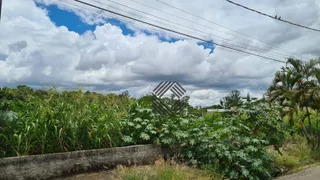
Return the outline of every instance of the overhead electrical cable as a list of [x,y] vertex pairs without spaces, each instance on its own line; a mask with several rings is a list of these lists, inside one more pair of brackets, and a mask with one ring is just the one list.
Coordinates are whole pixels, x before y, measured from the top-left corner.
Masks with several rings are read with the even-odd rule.
[[[102,14],[98,12],[88,8],[89,6],[83,7],[85,6],[81,6],[78,4],[74,4],[67,1],[59,0],[54,0],[57,1],[68,6],[70,6],[74,8],[76,8],[80,10],[87,11],[87,12],[101,16]],[[122,19],[120,20],[128,23],[131,22],[136,22],[133,20],[117,16],[118,19]],[[124,11],[111,5],[107,5],[110,7],[115,10],[120,11]],[[134,16],[138,16],[140,18],[145,18],[143,17],[131,12],[127,14],[129,14]],[[141,24],[140,26],[145,26],[149,28],[147,29],[152,29],[150,26],[150,25]],[[176,28],[168,24],[161,22],[162,23],[169,27]],[[114,17],[110,15],[105,15],[108,16],[110,17],[108,18],[114,18]],[[106,12],[105,11],[102,13],[107,13],[112,14],[114,13]],[[154,29],[152,30],[156,31],[159,31],[159,28],[156,29],[158,30]],[[179,35],[177,35],[182,37],[180,38],[182,38],[186,36]],[[103,17],[105,17],[104,15]],[[157,22],[156,20],[155,22]],[[159,21],[158,23],[160,23]]]
[[160,0],[154,0],[162,4],[175,9],[190,15],[198,18],[205,21],[218,26],[226,29],[230,31],[232,31],[243,36],[247,37],[251,39],[259,42],[269,46],[272,47],[280,49],[288,53],[298,55],[296,56],[301,56],[300,54],[294,53],[290,51],[277,46],[273,45],[270,44],[253,37],[236,30],[234,30],[232,29],[217,23],[211,20],[206,19],[200,16],[189,12],[185,10],[172,5],[168,3],[164,2]]
[[[85,9],[95,14],[97,14],[101,16],[101,14],[97,13],[99,12],[93,10],[92,8],[92,10],[88,10],[88,9],[82,6],[69,3],[67,2],[69,1],[66,1],[56,0],[64,4],[68,4],[72,6],[75,6],[79,8],[80,6],[80,9]],[[128,13],[128,12],[121,9],[115,7],[109,4],[106,4],[107,6],[112,8],[113,9],[117,12],[122,11],[126,13]],[[273,56],[275,57],[269,56],[267,57],[275,59],[281,58],[279,59],[284,59],[284,57],[279,57]],[[163,24],[172,28],[172,26],[169,25],[161,22]],[[129,12],[134,16],[137,16],[137,14]],[[146,19],[146,17],[139,16],[139,18]],[[121,18],[119,18],[123,20],[121,21],[128,21],[127,19],[125,20]],[[148,26],[148,29],[153,29],[149,27],[151,26]],[[177,27],[173,27],[175,29],[177,29]],[[250,48],[246,48],[245,50],[249,49]],[[227,46],[226,44],[222,44],[226,46]],[[218,43],[216,44],[220,44],[222,43]],[[230,45],[227,45],[230,47],[231,43]],[[235,48],[233,45],[232,47]],[[239,48],[242,50],[244,49]],[[174,35],[177,36],[177,35],[178,34]],[[235,47],[238,48],[240,47]],[[225,49],[228,50],[230,49]],[[108,11],[107,13],[109,13]],[[110,14],[112,14],[111,12]],[[157,22],[156,20],[155,22]],[[142,25],[144,25],[143,23]],[[193,31],[192,33],[194,33]],[[287,57],[286,58],[287,60]]]
[[[106,0],[113,3],[127,8],[133,10],[147,15],[173,24],[182,27],[198,32],[199,32],[207,36],[213,36],[224,41],[227,41],[232,42],[232,43],[228,44],[236,47],[237,48],[242,48],[246,50],[258,51],[263,52],[263,49],[255,47],[251,47],[247,45],[239,43],[239,44],[243,46],[240,46],[234,42],[234,45],[232,41],[226,38],[220,37],[204,31],[188,27],[188,26],[174,22],[175,21],[168,20],[164,18],[148,13],[145,12],[131,7],[114,1],[112,0]],[[282,54],[280,55],[272,55],[275,56],[277,58],[291,58],[288,56],[281,56]],[[109,5],[100,1],[94,0],[93,0],[93,1],[101,4],[102,5],[111,6]],[[271,52],[269,52],[275,54],[277,53]],[[221,44],[220,42],[219,44]]]
[[129,19],[145,24],[161,29],[167,31],[180,35],[191,38],[197,40],[207,43],[213,44],[213,45],[227,49],[242,53],[259,57],[263,59],[275,61],[275,62],[286,63],[286,61],[281,60],[261,55],[254,53],[249,52],[239,49],[227,46],[209,41],[206,40],[198,37],[181,32],[164,27],[151,23],[126,15],[116,12],[110,10],[96,5],[79,0],[72,0],[74,1],[88,6],[96,8],[100,10],[101,10]]
[[246,9],[250,11],[252,11],[261,15],[266,16],[273,19],[284,22],[285,23],[286,23],[296,26],[307,29],[314,31],[320,32],[320,29],[317,29],[309,27],[295,23],[285,20],[281,19],[281,17],[277,18],[275,17],[277,16],[272,16],[268,14],[252,9],[248,7],[234,2],[230,0],[226,0],[226,1],[235,5]]
[[[158,9],[146,4],[140,2],[136,0],[129,0],[131,1],[148,8],[155,10],[159,12],[166,13],[164,14],[169,15],[183,20],[186,21],[190,22],[205,28],[215,31],[221,32],[227,34],[229,34],[222,30],[214,29],[211,27],[204,25],[201,24],[195,21],[190,20],[186,18],[175,15],[176,14],[169,13],[165,11]],[[234,41],[236,43],[247,46],[249,47],[249,46],[262,51],[271,51],[270,49],[266,49],[258,47],[255,47],[245,44],[240,43],[242,42]],[[292,54],[285,54],[278,52],[271,52],[271,53],[280,55],[281,56],[292,57]],[[248,41],[248,39],[240,36],[240,38],[244,39],[244,40]],[[222,37],[223,39],[227,39],[227,38]],[[218,37],[220,36],[214,35]],[[228,39],[229,41],[232,41],[230,40]],[[107,0],[109,1],[111,0]]]

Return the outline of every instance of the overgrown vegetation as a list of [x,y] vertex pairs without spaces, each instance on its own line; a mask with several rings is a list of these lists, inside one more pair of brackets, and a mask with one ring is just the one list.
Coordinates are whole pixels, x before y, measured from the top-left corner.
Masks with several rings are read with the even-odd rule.
[[150,166],[140,166],[126,167],[120,166],[114,171],[115,177],[114,179],[131,180],[139,180],[143,179],[148,180],[184,180],[195,180],[193,179],[203,180],[220,179],[219,177],[215,177],[210,173],[203,170],[199,170],[194,168],[191,168],[185,165],[175,163],[174,161],[166,162],[162,159],[156,161],[154,165]]
[[298,171],[301,168],[306,167],[304,166],[315,164],[319,162],[320,158],[320,153],[316,151],[313,151],[307,143],[306,139],[302,136],[297,136],[297,135],[292,138],[288,138],[284,143],[283,147],[281,147],[281,150],[282,154],[280,154],[272,149],[268,149],[268,151],[271,156],[273,160],[273,165],[276,171],[280,174],[286,174],[292,172]]
[[[261,99],[251,98],[249,94],[245,97],[241,97],[240,92],[235,90],[222,100],[218,108],[236,108],[232,112],[222,113],[204,114],[205,108],[196,109],[188,105],[183,112],[170,116],[165,116],[157,114],[152,111],[152,97],[148,95],[138,99],[130,98],[127,91],[119,95],[111,94],[104,95],[92,92],[74,91],[66,91],[60,92],[52,88],[48,90],[34,90],[26,86],[19,86],[15,88],[5,88],[0,91],[0,157],[5,157],[101,148],[139,144],[158,144],[171,149],[174,153],[177,161],[215,172],[231,179],[269,179],[278,174],[286,172],[301,165],[313,163],[318,159],[314,150],[319,148],[320,137],[318,112],[320,101],[319,90],[320,75],[316,60],[304,64],[298,61],[289,59],[290,66],[283,67],[276,75],[266,97]],[[289,145],[301,141],[301,134],[306,138],[306,145]],[[172,104],[176,101],[173,97],[164,99],[167,104]],[[303,125],[307,118],[308,126]],[[188,102],[189,96],[182,100]],[[179,174],[172,175],[180,178]],[[137,176],[133,175],[133,179]]]
[[273,145],[278,149],[281,145],[285,134],[281,130],[278,125],[275,111],[262,105],[264,107],[253,107],[249,109],[242,110],[236,115],[229,117],[206,116],[202,119],[183,116],[166,117],[158,116],[152,113],[151,109],[145,109],[138,106],[134,105],[129,118],[124,120],[124,127],[127,133],[123,139],[129,144],[156,143],[166,145],[174,150],[180,159],[191,164],[195,164],[199,167],[206,167],[211,166],[232,179],[261,178],[270,178],[272,171],[272,162],[265,148],[267,146]]
[[121,146],[122,139],[120,120],[126,116],[130,99],[125,96],[119,96],[110,94],[105,96],[100,94],[78,91],[65,91],[60,93],[53,89],[48,91],[38,90],[35,91],[25,86],[20,86],[16,89],[3,88],[0,92],[1,103],[0,106],[1,110],[0,129],[0,156],[15,156],[79,150],[84,149],[90,149],[108,147]]
[[[320,71],[319,67],[320,63],[320,59],[311,60],[307,62],[303,62],[298,60],[289,59],[286,66],[281,68],[281,70],[277,72],[273,81],[268,91],[268,96],[271,102],[277,103],[279,106],[279,110],[281,118],[287,116],[289,125],[293,128],[296,123],[298,123],[297,127],[301,130],[300,132],[304,135],[312,149],[320,149],[320,138],[319,119],[318,115],[320,108]],[[308,125],[304,125],[306,120]],[[315,113],[314,118],[311,117]]]
[[[1,156],[14,156],[98,148],[103,148],[126,145],[155,143],[172,148],[176,153],[179,160],[193,164],[199,167],[214,168],[218,171],[233,179],[258,178],[264,178],[271,177],[271,161],[264,147],[271,145],[279,146],[282,133],[277,126],[275,112],[271,109],[267,110],[266,107],[254,107],[243,110],[231,116],[208,116],[204,118],[200,118],[193,114],[183,114],[167,117],[154,114],[150,108],[141,106],[138,102],[126,96],[105,95],[93,94],[88,92],[76,91],[69,92],[65,91],[60,93],[52,89],[48,91],[36,91],[21,85],[16,89],[5,88],[1,92],[3,101],[1,105],[2,111],[10,114],[3,114],[1,129]],[[267,136],[268,132],[273,132],[273,136]]]

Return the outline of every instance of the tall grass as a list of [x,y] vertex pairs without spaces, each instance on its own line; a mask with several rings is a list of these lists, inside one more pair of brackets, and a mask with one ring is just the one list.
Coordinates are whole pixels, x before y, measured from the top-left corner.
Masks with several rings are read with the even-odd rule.
[[281,149],[282,155],[272,149],[268,149],[269,154],[270,154],[273,159],[273,163],[279,174],[285,174],[296,171],[303,167],[319,162],[320,158],[320,155],[318,151],[314,151],[309,147],[305,138],[299,135],[296,135],[296,136],[288,138]]
[[119,166],[115,171],[114,169],[114,173],[118,177],[113,179],[130,180],[184,180],[193,180],[195,179],[202,180],[221,179],[219,178],[213,177],[212,175],[202,170],[191,168],[185,165],[174,163],[174,161],[169,162],[165,162],[163,159],[159,159],[161,160],[156,161],[154,165],[148,166],[139,166],[127,167]]
[[3,116],[0,120],[0,157],[26,155],[48,153],[79,150],[86,149],[107,148],[122,145],[121,124],[119,120],[125,117],[130,98],[114,95],[104,95],[80,91],[65,91],[60,93],[53,89],[46,91],[35,91],[28,89],[11,89],[7,88],[1,91],[1,105],[2,113],[13,111],[13,116]]

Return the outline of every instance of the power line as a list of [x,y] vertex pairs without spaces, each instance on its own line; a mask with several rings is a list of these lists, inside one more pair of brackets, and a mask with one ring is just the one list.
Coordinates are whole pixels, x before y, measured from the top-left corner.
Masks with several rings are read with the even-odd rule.
[[[127,8],[132,10],[137,11],[139,12],[155,18],[163,20],[171,23],[177,25],[191,30],[198,31],[203,34],[208,35],[210,35],[215,36],[211,34],[210,34],[207,32],[206,32],[192,28],[188,27],[188,26],[177,23],[173,21],[168,20],[164,18],[153,15],[149,13],[147,13],[145,12],[131,7],[117,2],[110,0],[106,0],[111,2]],[[108,4],[102,3],[101,2],[94,0],[92,1],[98,2],[101,4],[107,5]]]
[[183,12],[190,15],[198,18],[210,23],[214,24],[218,26],[229,30],[242,35],[259,42],[269,46],[272,47],[280,49],[291,54],[295,54],[299,56],[301,55],[289,51],[280,47],[273,45],[267,43],[256,38],[250,36],[239,31],[237,31],[222,25],[215,22],[211,20],[209,20],[195,14],[189,12],[183,9],[179,8],[167,3],[160,0],[155,0],[158,2],[167,6]]
[[[230,41],[229,39],[220,37],[204,31],[188,27],[188,26],[171,21],[161,17],[156,16],[152,14],[139,10],[123,4],[116,2],[112,0],[108,0],[108,1],[116,4],[127,8],[133,10],[147,15],[164,21],[171,23],[175,25],[189,29],[194,31],[199,32],[205,35],[213,36],[223,40]],[[239,43],[237,44],[235,43],[233,44],[229,44],[235,46],[238,48],[242,48],[254,51],[258,51],[257,50],[261,52],[263,51],[263,49],[255,47],[249,48],[246,47],[247,45]],[[272,52],[270,52],[276,55],[274,57],[283,58],[281,55],[285,56],[285,58],[289,58],[290,57],[283,54],[281,54],[278,56],[275,54],[279,54],[278,53]],[[95,2],[99,2],[97,3],[103,4],[108,6],[108,4],[100,2],[101,1],[93,0]],[[239,46],[238,44],[243,45],[244,46]]]
[[235,51],[240,52],[247,54],[256,56],[261,58],[270,60],[283,63],[286,63],[286,61],[276,59],[249,52],[231,47],[205,40],[201,38],[197,37],[187,34],[174,30],[168,29],[168,28],[157,25],[132,17],[116,12],[106,9],[102,7],[97,6],[80,0],[73,0],[76,2],[89,6],[105,11],[116,15],[120,16],[145,24],[161,29],[167,31],[177,34],[187,37],[197,40],[207,43],[209,43],[217,46]]
[[241,7],[251,11],[255,12],[264,16],[271,17],[269,18],[275,19],[279,21],[280,21],[296,26],[303,28],[304,28],[315,31],[320,32],[320,29],[311,28],[309,27],[298,24],[285,20],[281,19],[280,17],[278,18],[275,17],[259,11],[255,10],[240,4],[234,2],[230,0],[225,0],[228,2]]
[[[125,11],[118,8],[116,8],[108,4],[102,3],[101,2],[94,0],[95,2],[99,2],[100,4],[104,4],[106,5],[113,8],[113,9],[116,9],[117,11],[124,11],[125,12]],[[119,3],[116,3],[116,4],[121,5],[126,7],[132,9],[132,10],[136,10],[136,9],[123,5]],[[139,16],[140,18],[145,18],[145,17],[141,17],[141,16]],[[170,22],[176,24],[175,22]],[[284,57],[279,57],[279,58],[284,58]],[[137,11],[142,12],[140,10]],[[196,29],[192,29],[198,31]],[[133,15],[136,15],[136,14],[133,14]],[[152,15],[153,17],[156,17]],[[160,18],[160,19],[163,19],[163,18]],[[288,58],[288,57],[285,57],[285,58]],[[189,27],[187,27],[188,28],[190,29]],[[186,26],[184,26],[185,28]],[[174,27],[175,29],[176,27]],[[217,42],[216,44],[218,44]],[[126,13],[128,13],[126,12]],[[112,2],[112,1],[111,1]],[[79,6],[78,6],[79,7]],[[143,12],[144,13],[144,12]],[[132,13],[131,13],[132,14]],[[150,15],[150,14],[149,14]],[[165,20],[165,19],[164,19]],[[165,23],[164,23],[165,24]],[[180,25],[180,24],[179,24]],[[170,25],[169,26],[170,26]],[[183,25],[182,25],[183,26]],[[171,26],[172,27],[172,26]],[[150,27],[149,28],[150,28]],[[186,33],[185,33],[186,34]],[[206,41],[207,42],[207,41]],[[220,44],[221,45],[221,44]],[[226,45],[225,45],[226,46]],[[228,50],[228,49],[227,49]],[[270,57],[269,58],[270,58]],[[274,59],[275,59],[275,58]]]
[[[174,14],[170,13],[164,11],[153,7],[149,5],[147,5],[135,0],[129,0],[143,6],[150,8],[159,12],[161,12],[171,16],[173,16],[180,19],[193,23],[202,27],[207,28],[211,30],[212,28],[213,27],[206,26],[194,21],[192,21],[186,18],[178,16]],[[272,50],[256,47],[245,44],[240,43],[242,42],[234,41],[234,43],[238,43],[237,44],[246,46],[248,46],[243,48],[251,47],[253,47],[249,49],[251,50],[255,50],[256,49],[262,51],[260,52],[266,51],[270,51]],[[274,52],[270,52],[270,53],[279,55],[279,57],[283,56],[288,57],[290,56],[290,58],[292,54],[288,54],[280,53],[282,51],[277,52],[278,51]],[[217,36],[218,35],[212,35],[210,32],[209,34],[218,38],[230,41],[232,41],[226,38]],[[223,33],[227,33],[225,32],[220,30],[213,29],[214,31],[218,31]],[[241,39],[247,40],[247,39],[240,36]],[[112,0],[107,0],[110,1]],[[198,31],[200,31],[199,29]],[[253,48],[255,49],[252,49]]]
[[[85,7],[75,4],[65,1],[59,0],[55,0],[58,1],[63,4],[67,4],[68,5],[82,10],[87,11],[91,13],[97,14],[97,15],[101,16],[101,13],[99,13]],[[110,7],[118,11],[124,11],[111,5],[107,5]],[[141,16],[140,16],[134,13],[128,13],[127,11],[127,13],[132,15],[137,16],[140,18],[146,18]],[[153,29],[155,31],[158,31],[156,30],[150,27],[151,26],[146,26],[145,24],[141,24],[141,26],[145,26],[149,28],[149,29]],[[165,23],[161,22],[162,23],[167,26],[174,28],[177,28],[175,27]],[[123,18],[118,18],[122,20],[122,21],[126,21],[131,22]],[[113,13],[107,12],[108,13],[112,14]],[[181,38],[183,37],[185,36],[181,36]],[[155,22],[160,23],[156,21],[155,21]]]
[[[77,5],[68,3],[63,1],[63,2],[60,3],[68,4],[72,6],[75,6],[81,9],[90,11],[91,12],[95,14],[97,14],[101,16],[101,14],[97,13],[98,12],[91,10],[93,11],[91,11],[86,8],[82,6]],[[112,5],[106,4],[108,6],[113,8],[113,10],[114,8],[116,12],[122,11],[127,13],[129,13],[125,11],[118,8],[113,7]],[[281,57],[273,56],[275,57],[269,56],[268,55],[269,59],[271,57],[275,59],[278,58],[282,59],[283,58],[287,59],[289,57]],[[168,27],[168,26],[170,27],[177,28],[175,27],[171,26],[165,23],[161,23],[164,24]],[[143,19],[147,17],[138,16],[138,17]],[[138,14],[130,13],[128,14],[133,14],[135,16]],[[93,0],[95,1],[100,3],[99,1]],[[228,45],[223,44],[226,46]],[[232,45],[231,43],[229,46],[229,48],[231,44]],[[241,49],[241,46],[240,49],[242,50],[244,49]],[[267,57],[266,54],[265,57]],[[105,4],[104,2],[103,4]],[[192,33],[194,33],[193,31]],[[291,56],[290,58],[292,58]]]
[[[80,6],[78,5],[65,2],[60,2],[64,4],[70,4],[68,5],[74,6],[83,10],[86,10],[92,13],[97,14],[100,16],[101,16],[101,13],[99,13],[93,10],[90,10],[84,7],[85,6]],[[116,12],[123,11],[127,13],[129,12],[127,12],[118,8],[116,8],[108,4],[108,6],[113,8],[113,10],[114,8]],[[143,19],[147,17],[138,16],[138,17]],[[166,24],[165,25],[170,27],[170,25],[164,23],[162,24]],[[128,13],[131,14],[133,14],[135,16],[137,15],[133,13]],[[120,18],[124,21],[125,21],[127,20]],[[152,29],[151,27],[147,27],[150,29],[150,28]],[[264,58],[265,57],[267,57],[265,54]],[[271,57],[269,56],[268,56],[269,59]],[[142,26],[145,24],[141,24]],[[225,50],[229,50],[231,49],[227,49]],[[281,59],[284,57],[280,57]],[[275,59],[274,57],[271,58]],[[175,26],[174,28],[176,28]],[[216,44],[218,44],[217,42]]]

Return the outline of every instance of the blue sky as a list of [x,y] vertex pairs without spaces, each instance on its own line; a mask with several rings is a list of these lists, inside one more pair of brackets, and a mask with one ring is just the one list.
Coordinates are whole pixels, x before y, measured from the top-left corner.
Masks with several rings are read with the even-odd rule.
[[52,22],[53,22],[57,25],[55,26],[65,26],[69,29],[68,30],[76,32],[80,34],[82,34],[86,31],[89,30],[93,31],[94,30],[96,26],[94,25],[90,25],[82,22],[80,17],[75,14],[75,13],[68,11],[60,9],[55,5],[45,6],[42,4],[36,3],[38,7],[44,8],[48,10],[48,14]]
[[[170,39],[168,43],[160,43],[169,40],[154,35],[148,30],[144,33],[152,38],[137,35],[136,27],[126,21],[120,22],[116,19],[110,19],[106,21],[122,29],[122,33],[109,25],[100,24],[99,32],[93,41],[88,40],[93,36],[80,36],[87,31],[95,31],[97,25],[90,25],[93,19],[89,18],[84,14],[80,15],[75,11],[63,10],[53,5],[63,1],[33,0],[4,0],[0,31],[0,84],[4,85],[15,84],[26,84],[36,88],[44,84],[54,85],[55,87],[72,88],[82,87],[94,91],[106,93],[112,92],[117,93],[127,89],[134,96],[139,96],[151,92],[158,83],[163,80],[175,80],[185,88],[190,95],[191,105],[211,105],[233,89],[239,89],[244,96],[249,92],[254,96],[260,96],[271,83],[275,73],[283,64],[240,53],[222,48],[216,48],[213,55],[208,55],[209,49],[204,50],[202,46],[210,48],[209,44],[199,43],[200,47],[196,47],[194,41],[186,41],[182,43],[173,43],[178,39]],[[154,9],[146,8],[128,0],[116,0],[120,3],[176,22],[195,29],[187,30],[174,25],[180,31],[187,32],[191,35],[200,36],[206,38],[213,34],[217,37],[229,38],[236,46],[237,42],[253,47],[264,48],[266,53],[256,52],[269,57],[285,57],[279,55],[283,50],[271,47],[229,30],[225,30],[218,24],[253,37],[257,39],[302,55],[304,57],[319,57],[320,47],[315,45],[320,41],[320,36],[315,36],[313,32],[270,20],[262,21],[260,16],[249,12],[246,16],[242,9],[230,5],[224,2],[205,0],[201,3],[189,0],[184,3],[180,0],[171,0],[169,4],[174,4],[198,16],[216,23],[209,23],[180,11],[160,5],[157,1],[138,1],[162,11],[155,12]],[[313,27],[319,27],[320,23],[319,9],[320,5],[318,1],[302,2],[298,0],[292,0],[297,6],[287,6],[274,0],[269,0],[273,2],[252,2],[249,6],[273,10],[288,9],[281,16],[286,17],[292,17],[295,22],[303,22],[306,18]],[[142,14],[142,17],[155,23],[165,23]],[[133,11],[123,8],[118,11],[127,14]],[[225,42],[214,38],[212,39],[219,44]],[[308,11],[302,11],[301,6],[307,7]],[[34,1],[43,3],[36,6]],[[67,27],[70,31],[56,26]],[[301,16],[297,16],[294,12],[300,12]],[[160,41],[155,41],[154,37],[158,37]],[[78,37],[73,31],[81,35]],[[164,12],[176,15],[175,17]],[[52,22],[58,25],[53,27]],[[177,18],[182,16],[185,20]],[[247,48],[250,52],[255,50]]]
[[[57,5],[52,5],[46,6],[42,4],[38,3],[35,4],[39,7],[44,8],[48,11],[48,15],[52,22],[53,22],[58,26],[63,26],[67,27],[69,31],[73,31],[79,34],[82,34],[87,31],[94,31],[97,25],[91,25],[86,23],[82,21],[80,17],[73,12],[61,9],[59,9]],[[126,24],[116,19],[107,19],[107,22],[113,25],[117,26],[121,28],[123,34],[126,35],[134,36],[135,32],[135,31],[127,27]],[[176,38],[172,38],[168,39],[161,36],[157,34],[152,35],[157,35],[159,40],[163,42],[168,42],[172,43],[181,40],[181,39]],[[209,43],[202,42],[197,44],[205,47],[204,48],[212,50],[209,52],[213,54],[214,46],[214,45],[210,43]],[[148,31],[146,30],[142,31],[147,35],[151,35],[153,34]]]

